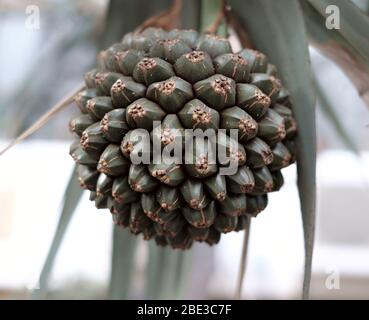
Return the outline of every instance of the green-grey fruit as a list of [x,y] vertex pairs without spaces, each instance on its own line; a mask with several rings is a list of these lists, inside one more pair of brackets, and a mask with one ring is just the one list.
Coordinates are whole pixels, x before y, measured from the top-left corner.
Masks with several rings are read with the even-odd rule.
[[153,83],[148,87],[147,92],[147,97],[152,100],[157,102],[167,113],[177,113],[187,101],[193,98],[193,93],[191,84],[184,80],[180,78],[176,77],[172,77],[160,82]]
[[229,190],[234,193],[248,193],[252,191],[254,189],[255,183],[254,177],[252,172],[250,168],[246,166],[243,166],[238,168],[236,174],[227,176],[228,190]]
[[184,107],[178,112],[178,116],[186,129],[200,129],[204,130],[209,129],[215,129],[219,128],[219,119],[220,119],[218,111],[210,108],[199,99],[194,99],[185,104]]
[[204,190],[204,187],[201,181],[196,180],[192,179],[187,179],[181,186],[180,190],[183,197],[183,198],[191,208],[195,210],[199,210],[204,208],[209,204],[210,200],[206,194]]
[[148,85],[154,82],[165,80],[176,75],[171,64],[159,58],[146,58],[148,57],[142,59],[139,63],[137,63],[133,71],[133,78],[138,82]]
[[95,81],[96,75],[99,71],[99,69],[95,68],[85,73],[84,78],[85,83],[87,88],[95,88],[96,86]]
[[126,118],[126,109],[115,109],[107,113],[106,113],[100,123],[100,128],[103,135],[105,139],[111,142],[116,143],[121,143],[125,133],[129,131],[129,127]]
[[250,65],[250,72],[255,73],[263,73],[267,72],[268,64],[268,60],[265,54],[262,53],[258,51],[250,49],[242,49],[238,54],[247,61]]
[[151,134],[152,140],[156,139],[157,142],[160,142],[161,147],[168,147],[173,146],[173,149],[177,145],[183,145],[184,139],[184,129],[177,115],[173,114],[169,114],[162,120],[161,126],[154,128]]
[[236,87],[237,92],[236,97],[237,95],[236,104],[242,108],[256,120],[259,120],[267,111],[271,103],[270,97],[255,85],[242,83],[238,83]]
[[214,222],[214,224],[213,226],[216,231],[223,233],[228,233],[232,231],[236,230],[238,221],[238,216],[234,216],[228,215],[218,214]]
[[256,137],[248,142],[245,146],[245,149],[248,156],[247,161],[247,165],[254,169],[266,166],[272,163],[274,158],[273,155],[272,151],[269,145],[258,137]]
[[235,105],[236,97],[236,85],[234,80],[225,76],[217,74],[204,80],[199,81],[194,84],[194,89],[196,97],[214,108],[219,111],[226,107],[230,107]]
[[129,184],[131,188],[132,189],[137,192],[153,192],[157,188],[159,184],[157,180],[151,176],[146,167],[147,166],[141,165],[136,165],[132,164],[129,171],[128,180]]
[[172,29],[168,34],[168,38],[171,39],[179,39],[186,43],[186,44],[192,48],[195,48],[198,37],[199,36],[197,31],[192,29],[182,30],[176,29]]
[[120,146],[112,144],[108,145],[101,155],[98,163],[97,170],[103,173],[113,176],[119,176],[127,174],[130,167],[130,163],[122,154],[120,150]]
[[74,100],[77,105],[82,113],[88,113],[87,106],[87,102],[91,99],[97,97],[98,94],[96,90],[97,89],[91,88],[79,92],[75,97]]
[[82,165],[78,165],[78,180],[82,188],[94,191],[96,188],[97,181],[100,173],[94,168]]
[[90,115],[86,114],[78,114],[80,115],[73,117],[69,123],[69,126],[70,130],[76,134],[76,135],[81,136],[83,132],[87,127],[91,126],[95,122],[91,117]]
[[263,117],[258,124],[258,137],[267,142],[273,147],[276,143],[284,139],[286,135],[285,125],[283,117],[273,110],[269,108],[266,113]]
[[226,179],[224,175],[217,174],[212,176],[205,179],[204,180],[204,185],[211,197],[215,200],[220,202],[224,201],[227,195],[227,192]]
[[152,130],[153,126],[153,121],[159,121],[163,119],[166,114],[160,107],[159,105],[145,98],[142,98],[137,100],[131,104],[126,108],[126,119],[129,126],[133,128],[141,128],[149,130]]
[[273,183],[273,178],[271,174],[271,173],[267,167],[262,167],[262,168],[254,170],[253,172],[255,183],[255,185],[252,191],[252,193],[257,195],[262,194],[268,193],[273,191],[274,184]]
[[153,45],[150,49],[149,53],[150,57],[158,57],[163,59],[171,63],[175,63],[178,58],[184,54],[189,53],[191,50],[187,43],[178,38],[171,39],[158,39]]
[[250,75],[250,65],[248,61],[238,54],[231,53],[227,53],[216,57],[214,62],[216,73],[225,75],[225,76],[233,78],[237,82],[248,82]]
[[246,212],[247,206],[247,196],[244,194],[229,194],[225,199],[224,201],[218,204],[218,210],[221,214],[229,216],[238,216]]
[[193,84],[198,81],[205,79],[213,75],[215,72],[211,57],[206,52],[202,51],[193,51],[183,55],[175,62],[174,67],[176,74],[182,78]]
[[139,198],[139,194],[130,188],[130,186],[128,182],[128,177],[124,176],[120,176],[115,178],[112,185],[112,195],[116,202],[120,204],[128,204],[132,202],[136,202]]
[[116,52],[114,56],[115,62],[116,67],[119,72],[126,76],[132,76],[134,67],[140,60],[144,58],[145,54],[144,51],[140,51],[135,49],[128,49],[130,50],[125,50]]
[[187,207],[183,207],[182,209],[182,213],[188,222],[192,225],[197,228],[209,228],[214,222],[214,220],[216,216],[216,212],[215,205],[214,201],[211,201],[208,205],[207,207],[197,210],[192,209]]
[[246,213],[251,216],[256,217],[259,213],[265,209],[268,203],[268,199],[267,194],[262,194],[264,195],[252,196],[248,196],[247,201],[247,208]]
[[214,58],[222,54],[229,53],[233,52],[230,43],[228,39],[211,34],[206,34],[199,37],[197,44],[196,49],[199,50],[207,52],[212,58]]
[[253,138],[257,135],[258,129],[258,124],[247,112],[240,108],[236,106],[224,109],[223,109],[221,113],[221,122],[220,127],[223,129],[233,129],[238,130],[238,136],[241,141],[245,142]]
[[85,129],[82,134],[80,142],[82,149],[88,153],[100,155],[104,149],[108,146],[109,142],[105,139],[102,133],[99,123],[94,123]]
[[179,208],[182,204],[181,196],[179,191],[178,188],[174,188],[169,186],[163,185],[161,185],[157,191],[156,194],[156,200],[165,211],[173,211]]
[[173,187],[177,186],[183,182],[185,178],[185,174],[182,165],[171,162],[165,163],[164,161],[156,165],[153,163],[148,165],[148,169],[151,175],[162,183]]
[[88,100],[86,104],[86,107],[87,111],[91,117],[95,120],[100,120],[104,117],[106,113],[114,109],[114,107],[111,98],[106,96],[100,96]]
[[110,92],[112,102],[115,108],[122,108],[127,106],[136,100],[145,96],[146,91],[146,87],[140,83],[136,82],[130,77],[119,77],[114,83],[111,87]]
[[269,166],[270,171],[274,172],[286,167],[292,162],[292,156],[290,152],[287,148],[282,142],[278,142],[274,147],[272,150],[273,156],[273,161]]
[[273,102],[277,99],[279,92],[281,88],[281,84],[280,80],[273,76],[263,73],[253,73],[251,76],[251,83],[255,85],[265,93]]
[[97,196],[102,195],[107,195],[110,193],[111,193],[113,182],[113,178],[105,174],[101,173],[97,181],[96,190]]

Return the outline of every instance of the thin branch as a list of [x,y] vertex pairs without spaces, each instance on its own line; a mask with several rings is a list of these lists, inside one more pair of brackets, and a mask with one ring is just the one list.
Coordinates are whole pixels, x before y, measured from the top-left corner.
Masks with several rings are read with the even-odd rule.
[[54,116],[70,104],[73,100],[76,94],[85,88],[85,84],[82,83],[68,94],[48,111],[43,115],[30,127],[21,134],[14,140],[4,149],[0,151],[0,156],[4,154],[8,150],[31,135],[42,127]]
[[170,9],[169,9],[147,19],[135,30],[135,35],[141,32],[145,29],[149,27],[163,28],[165,30],[169,30],[174,28],[178,25],[179,17],[182,7],[182,0],[174,0],[173,4]]
[[205,31],[205,33],[211,34],[215,34],[217,31],[222,21],[225,17],[225,2],[226,1],[222,0],[222,4],[221,4],[220,8],[216,17],[212,23]]
[[237,283],[237,287],[235,295],[235,299],[239,300],[241,299],[242,289],[243,284],[246,270],[247,257],[248,249],[249,236],[250,232],[251,221],[251,217],[248,217],[248,222],[245,228],[244,233],[244,238],[242,250],[240,263],[238,280]]
[[247,48],[254,49],[254,47],[250,38],[248,34],[237,17],[236,16],[230,6],[226,6],[225,9],[225,15],[228,25],[232,27],[232,28],[236,33],[243,48]]

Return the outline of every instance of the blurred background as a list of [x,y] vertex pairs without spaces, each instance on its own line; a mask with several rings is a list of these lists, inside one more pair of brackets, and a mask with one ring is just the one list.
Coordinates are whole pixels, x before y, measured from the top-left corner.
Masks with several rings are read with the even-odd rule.
[[[347,150],[337,132],[337,125],[328,119],[326,106],[317,105],[318,156],[317,170],[318,200],[317,232],[311,289],[311,297],[318,299],[369,299],[369,217],[368,213],[369,169],[369,113],[350,81],[335,64],[311,48],[311,58],[318,86],[324,89],[326,101],[351,140],[361,151],[359,156]],[[10,139],[26,128],[68,92],[81,82],[84,73],[94,65],[97,49],[98,35],[101,30],[107,4],[105,0],[84,1],[68,0],[0,0],[0,148],[4,147]],[[73,167],[73,162],[68,153],[72,137],[67,128],[69,119],[77,107],[73,105],[65,109],[29,139],[0,158],[0,299],[16,298],[27,299],[31,290],[37,288],[37,281],[58,221],[63,193]],[[303,266],[303,239],[296,179],[296,166],[284,169],[285,185],[279,193],[270,195],[268,208],[252,221],[246,277],[244,282],[243,299],[288,299],[300,297]],[[112,242],[112,222],[108,210],[95,210],[85,194],[74,215],[57,257],[50,281],[50,292],[47,298],[106,299],[110,274]],[[219,245],[211,248],[206,245],[196,245],[185,257],[189,260],[182,297],[191,299],[212,298],[233,298],[236,287],[243,233],[224,235]],[[141,240],[134,257],[135,263],[130,298],[143,298],[147,261],[150,247]],[[39,7],[40,21],[39,28],[30,28],[27,22],[27,9],[30,5]]]

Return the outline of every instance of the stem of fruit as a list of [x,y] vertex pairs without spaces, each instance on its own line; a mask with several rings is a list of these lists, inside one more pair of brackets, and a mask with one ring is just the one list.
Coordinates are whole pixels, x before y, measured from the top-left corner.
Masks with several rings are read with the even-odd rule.
[[182,0],[174,0],[173,5],[167,10],[157,15],[151,17],[146,20],[135,30],[135,35],[141,32],[145,29],[149,27],[163,28],[164,30],[168,30],[172,29],[177,26],[177,24],[180,19],[180,15],[182,7]]
[[217,31],[225,16],[225,5],[224,0],[222,0],[217,14],[214,20],[210,26],[205,30],[205,34],[206,33],[214,34],[218,32]]
[[236,33],[243,48],[247,48],[254,49],[254,47],[248,34],[237,17],[235,15],[232,10],[231,6],[226,6],[225,11],[225,16],[227,23]]
[[[226,37],[227,35],[227,29],[225,21],[225,10],[226,6],[224,0],[203,0],[202,7],[203,5],[203,26],[207,26],[206,28],[202,28],[204,32],[210,34],[217,34]],[[209,22],[211,22],[210,24],[209,26]]]
[[85,84],[83,82],[79,85],[56,104],[48,111],[44,114],[30,127],[22,133],[15,139],[4,149],[0,151],[0,156],[2,155],[11,148],[20,142],[27,138],[42,127],[54,116],[70,104],[73,100],[76,94],[85,88]]
[[242,288],[244,280],[246,269],[247,258],[248,248],[249,237],[251,222],[251,217],[248,217],[248,222],[245,228],[244,233],[244,237],[242,250],[240,263],[238,280],[237,283],[237,287],[235,295],[235,299],[240,300],[241,298],[242,292]]

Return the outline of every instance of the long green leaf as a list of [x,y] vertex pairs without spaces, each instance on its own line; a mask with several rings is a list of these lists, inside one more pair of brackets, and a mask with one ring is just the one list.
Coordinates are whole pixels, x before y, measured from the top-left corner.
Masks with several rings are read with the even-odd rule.
[[47,290],[47,285],[56,256],[62,242],[63,238],[73,214],[77,206],[82,195],[83,191],[78,182],[77,177],[76,167],[75,167],[67,185],[64,197],[63,203],[63,207],[51,245],[39,279],[38,288],[33,291],[31,297],[33,299],[41,299],[45,297]]
[[358,7],[351,2],[346,0],[308,0],[315,9],[324,17],[326,17],[325,11],[328,5],[333,5],[337,6],[340,10],[340,28],[336,30],[355,48],[357,49],[361,56],[364,61],[369,64],[369,38],[368,34],[369,26],[369,17],[362,12]]
[[163,262],[160,269],[161,289],[159,292],[159,299],[169,299],[173,298],[176,294],[177,282],[178,261],[181,254],[184,254],[178,250],[174,250],[170,248],[165,248],[163,249],[165,252]]
[[325,26],[325,19],[321,13],[311,5],[308,0],[301,0],[305,22],[309,37],[310,42],[322,53],[337,63],[342,70],[346,73],[356,87],[360,96],[369,108],[369,64],[367,60],[369,57],[364,58],[360,51],[360,49],[354,46],[337,30],[328,30]]
[[146,265],[146,273],[145,296],[146,299],[153,299],[157,298],[158,293],[161,289],[160,286],[162,282],[161,276],[162,276],[161,270],[164,264],[164,256],[165,252],[164,248],[158,246],[154,241],[150,241],[147,245],[149,251],[148,262]]
[[114,226],[113,233],[113,241],[112,260],[110,280],[109,291],[109,298],[113,300],[118,300],[127,299],[129,296],[131,285],[132,273],[134,264],[135,250],[137,246],[137,237],[129,232],[129,230],[125,230],[122,228]]
[[315,223],[316,187],[315,177],[316,171],[316,141],[315,118],[315,95],[311,79],[311,72],[307,38],[301,9],[299,3],[294,0],[250,0],[246,1],[238,0],[230,0],[233,11],[239,15],[255,47],[268,55],[270,59],[277,67],[286,87],[290,91],[293,104],[293,109],[299,129],[298,140],[298,183],[304,231],[305,249],[305,267],[303,291],[303,298],[308,297],[311,274]]
[[188,277],[191,273],[193,258],[193,250],[188,250],[186,251],[179,252],[179,254],[177,260],[177,265],[174,286],[174,295],[176,299],[182,299],[184,298],[184,294],[187,288],[187,281]]
[[149,257],[147,266],[146,277],[146,299],[161,299],[165,298],[168,291],[168,285],[171,286],[172,282],[172,276],[171,272],[172,262],[170,258],[173,257],[172,254],[171,249],[160,247],[157,246],[155,242],[151,242],[148,244],[149,252]]
[[368,14],[369,12],[369,1],[367,0],[351,0],[357,7],[365,13]]
[[185,259],[185,252],[168,248],[162,249],[165,250],[163,262],[159,271],[159,278],[162,280],[161,284],[161,288],[159,296],[160,299],[172,299],[179,296],[183,290],[185,275],[184,265]]
[[146,273],[146,299],[170,299],[183,297],[182,296],[186,286],[186,279],[191,267],[191,252],[180,251],[169,248],[158,247],[154,242],[148,243],[149,253],[149,258]]
[[244,230],[244,236],[242,249],[241,254],[239,272],[237,283],[237,286],[235,295],[235,299],[240,300],[242,295],[242,290],[245,274],[246,272],[247,258],[249,243],[249,238],[251,226],[251,217],[247,217],[248,221],[246,226]]
[[328,120],[332,125],[337,134],[341,139],[346,148],[357,155],[359,154],[359,150],[357,145],[343,125],[339,117],[327,96],[318,81],[314,79],[315,88],[316,88],[317,97],[319,104],[320,108]]

